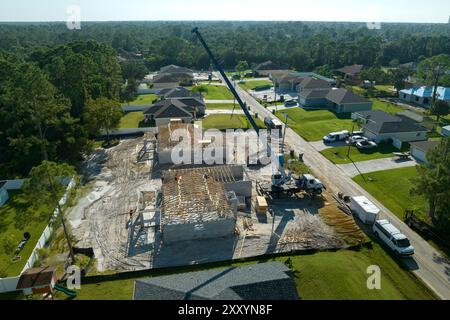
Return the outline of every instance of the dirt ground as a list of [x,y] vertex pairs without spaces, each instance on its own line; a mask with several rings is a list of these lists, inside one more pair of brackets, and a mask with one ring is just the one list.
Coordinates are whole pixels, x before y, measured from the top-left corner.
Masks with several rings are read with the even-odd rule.
[[246,169],[247,178],[254,181],[254,195],[251,207],[245,212],[238,213],[236,235],[226,238],[189,241],[167,245],[163,244],[159,226],[160,218],[157,209],[143,227],[140,217],[137,213],[130,219],[129,210],[139,210],[141,192],[157,192],[161,187],[161,178],[164,168],[153,168],[153,158],[151,154],[145,161],[137,162],[139,152],[144,145],[143,138],[123,140],[117,147],[108,150],[98,149],[86,162],[84,168],[86,178],[92,190],[71,209],[68,216],[75,237],[78,241],[77,246],[83,248],[92,247],[96,258],[98,271],[127,271],[187,265],[250,257],[273,253],[312,249],[334,249],[343,248],[365,240],[364,236],[351,218],[338,208],[338,204],[331,195],[326,193],[321,197],[313,199],[300,196],[294,198],[273,200],[269,203],[271,210],[266,216],[257,215],[254,209],[256,196],[256,180],[269,180],[271,172],[267,167]]

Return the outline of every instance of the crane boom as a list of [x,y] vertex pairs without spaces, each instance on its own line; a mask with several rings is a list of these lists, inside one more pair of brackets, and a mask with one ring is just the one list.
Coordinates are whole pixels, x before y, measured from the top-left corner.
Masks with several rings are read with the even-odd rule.
[[194,28],[191,32],[196,34],[199,40],[203,46],[215,67],[220,73],[225,81],[228,87],[236,99],[243,111],[245,115],[259,136],[259,128],[255,121],[251,115],[247,108],[229,79],[228,78],[220,65],[218,61],[215,57],[197,28]]

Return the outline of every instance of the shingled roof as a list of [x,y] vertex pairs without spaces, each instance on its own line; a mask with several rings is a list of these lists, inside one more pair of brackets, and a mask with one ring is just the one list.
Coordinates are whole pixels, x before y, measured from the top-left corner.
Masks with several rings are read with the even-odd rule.
[[191,69],[174,65],[170,65],[163,67],[160,69],[160,73],[193,73],[193,71]]
[[176,87],[174,88],[169,88],[161,90],[158,94],[162,96],[166,99],[173,98],[177,98],[196,97],[201,97],[201,95],[197,93],[194,93],[188,89],[184,87]]
[[373,110],[371,111],[366,111],[357,113],[360,118],[364,119],[368,122],[363,125],[364,128],[376,134],[389,133],[414,132],[425,132],[429,131],[418,123],[406,117],[394,116],[390,114],[380,110]]
[[358,74],[362,71],[363,67],[363,65],[355,65],[357,64],[350,66],[346,66],[342,68],[335,70],[342,73],[347,74],[354,76]]
[[318,79],[311,77],[307,77],[303,79],[303,80],[300,84],[300,88],[305,89],[326,89],[331,88],[331,84],[328,82],[324,80]]
[[342,88],[334,88],[336,89],[331,89],[328,93],[326,97],[330,101],[339,105],[343,104],[362,103],[366,103],[370,102],[369,100],[350,91]]
[[144,279],[136,280],[134,291],[134,299],[137,300],[294,300],[298,299],[296,288],[290,269],[280,262],[269,262],[249,266],[237,267],[232,267],[224,269],[217,269]]
[[169,99],[167,100],[163,100],[156,103],[145,111],[145,114],[154,116],[154,118],[175,118],[192,117],[191,113],[187,109],[185,104],[177,99]]

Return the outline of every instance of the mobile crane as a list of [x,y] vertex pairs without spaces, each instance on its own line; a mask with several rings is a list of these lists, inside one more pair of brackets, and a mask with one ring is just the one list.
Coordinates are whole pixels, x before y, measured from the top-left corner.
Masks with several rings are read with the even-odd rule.
[[[293,179],[291,173],[286,173],[284,166],[284,154],[277,154],[272,157],[276,162],[276,172],[272,175],[271,182],[267,184],[258,183],[260,192],[267,195],[286,195],[290,196],[298,193],[305,190],[308,194],[321,194],[324,187],[321,181],[310,175],[304,175],[298,178]],[[214,66],[219,72],[241,108],[255,131],[259,137],[260,130],[258,126],[248,110],[245,104],[228,78],[217,59],[216,59],[197,27],[191,31],[195,34],[206,51],[210,59]],[[272,150],[270,150],[270,146],[268,146],[268,153],[272,154]]]

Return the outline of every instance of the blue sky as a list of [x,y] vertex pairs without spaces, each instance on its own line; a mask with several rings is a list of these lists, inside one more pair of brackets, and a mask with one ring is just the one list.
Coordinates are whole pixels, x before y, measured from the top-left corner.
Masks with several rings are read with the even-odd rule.
[[0,21],[67,21],[67,8],[71,5],[78,5],[81,9],[81,20],[86,21],[158,20],[276,20],[331,21],[422,22],[448,22],[450,14],[450,0],[298,0],[0,0]]

